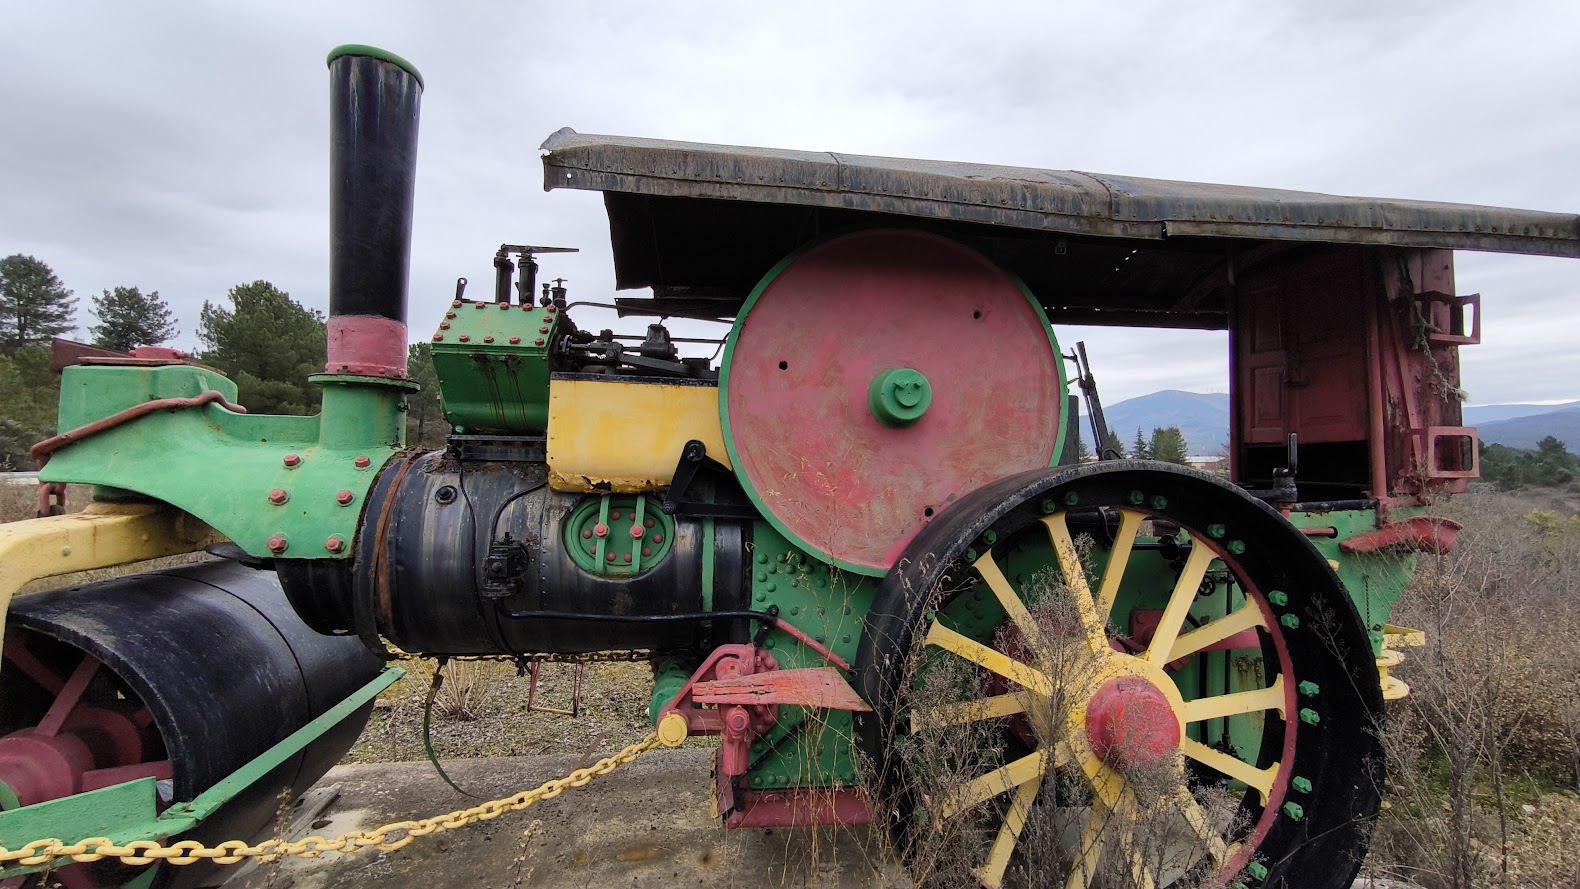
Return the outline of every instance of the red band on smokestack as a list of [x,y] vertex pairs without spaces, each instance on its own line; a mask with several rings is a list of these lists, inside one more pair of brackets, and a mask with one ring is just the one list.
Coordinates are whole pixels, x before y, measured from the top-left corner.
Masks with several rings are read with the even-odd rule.
[[349,374],[397,379],[406,379],[407,355],[407,329],[404,323],[380,316],[364,315],[339,315],[328,318],[328,359],[325,370],[332,374]]

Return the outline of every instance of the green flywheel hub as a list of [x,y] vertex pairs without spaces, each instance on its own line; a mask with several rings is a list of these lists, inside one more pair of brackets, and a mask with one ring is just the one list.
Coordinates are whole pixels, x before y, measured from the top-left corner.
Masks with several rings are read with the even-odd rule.
[[909,368],[888,368],[876,375],[869,387],[869,405],[874,417],[887,426],[896,427],[911,425],[921,418],[930,406],[932,399],[932,390],[927,378],[919,371]]
[[665,558],[673,547],[674,520],[662,511],[657,500],[643,495],[604,495],[586,500],[574,509],[564,525],[565,545],[573,560],[582,569],[594,574],[627,576],[644,573]]

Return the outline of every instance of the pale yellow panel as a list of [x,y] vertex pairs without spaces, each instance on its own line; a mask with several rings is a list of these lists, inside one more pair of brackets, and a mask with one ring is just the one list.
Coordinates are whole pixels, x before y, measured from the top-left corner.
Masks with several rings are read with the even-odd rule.
[[688,386],[625,382],[551,379],[547,450],[551,488],[563,491],[589,491],[642,492],[668,486],[685,442],[696,438],[706,444],[708,456],[727,466],[731,465],[722,437],[717,389],[711,386]]

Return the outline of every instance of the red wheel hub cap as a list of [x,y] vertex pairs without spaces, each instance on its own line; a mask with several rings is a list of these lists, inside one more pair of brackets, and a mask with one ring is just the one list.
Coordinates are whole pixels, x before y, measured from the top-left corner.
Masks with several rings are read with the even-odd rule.
[[1107,764],[1125,767],[1157,765],[1169,760],[1179,748],[1181,733],[1178,718],[1168,700],[1157,686],[1141,676],[1122,676],[1104,683],[1087,704],[1086,725],[1088,737],[1097,756]]

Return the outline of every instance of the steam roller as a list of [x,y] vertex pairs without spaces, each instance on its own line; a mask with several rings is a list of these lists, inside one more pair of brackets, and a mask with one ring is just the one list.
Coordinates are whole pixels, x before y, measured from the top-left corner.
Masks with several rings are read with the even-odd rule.
[[[923,885],[1345,888],[1359,867],[1380,802],[1382,703],[1409,693],[1392,670],[1419,634],[1388,622],[1420,553],[1451,549],[1456,528],[1428,508],[1475,477],[1475,433],[1459,421],[1457,349],[1478,339],[1477,297],[1454,292],[1453,248],[1576,255],[1580,226],[1560,214],[1303,194],[1100,175],[555,133],[542,145],[546,187],[600,191],[609,218],[617,287],[652,292],[612,303],[617,315],[653,318],[642,334],[582,326],[603,303],[572,302],[564,278],[539,281],[540,263],[570,248],[500,244],[491,292],[435,295],[437,326],[422,329],[451,433],[438,450],[407,446],[407,283],[422,77],[404,58],[355,44],[330,53],[330,279],[322,410],[314,418],[246,414],[233,380],[182,359],[87,358],[63,371],[59,434],[35,447],[45,482],[95,486],[86,511],[0,527],[0,604],[7,603],[0,758],[0,879],[39,873],[57,862],[9,854],[37,837],[216,838],[253,832],[347,748],[400,653],[572,660],[622,651],[653,662],[649,717],[663,745],[714,734],[714,812],[728,829],[874,824]],[[1072,382],[1079,382],[1096,442],[1109,440],[1084,349],[1063,353],[1049,321],[1229,330],[1232,411],[1228,467],[1215,474],[1147,460],[1082,460]],[[222,560],[12,598],[29,580],[207,548]],[[57,873],[82,885],[202,884],[215,873],[169,863],[143,868],[108,861],[75,863]],[[674,319],[729,325],[719,338],[672,335]]]

